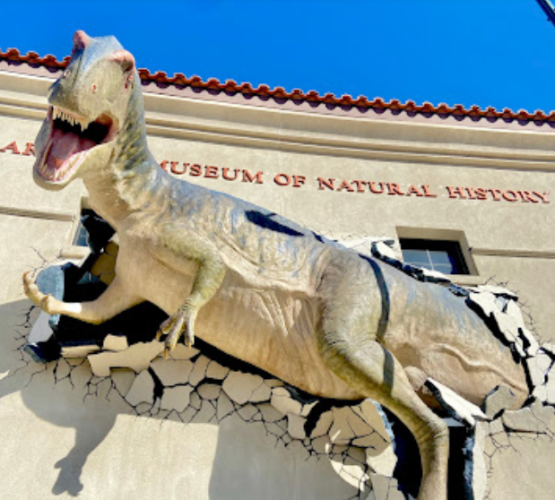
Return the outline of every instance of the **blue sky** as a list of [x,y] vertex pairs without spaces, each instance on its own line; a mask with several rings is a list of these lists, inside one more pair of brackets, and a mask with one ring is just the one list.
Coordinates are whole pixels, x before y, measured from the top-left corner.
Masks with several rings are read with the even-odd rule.
[[487,106],[503,108],[551,111],[555,109],[555,27],[549,23],[535,0],[290,0],[104,1],[20,1],[0,2],[3,20],[0,32],[0,48],[16,47],[23,52],[33,50],[42,55],[51,53],[60,58],[71,52],[71,36],[77,28],[95,36],[113,34],[134,54],[139,67],[201,76],[204,80],[210,77],[283,87],[351,95],[439,103]]

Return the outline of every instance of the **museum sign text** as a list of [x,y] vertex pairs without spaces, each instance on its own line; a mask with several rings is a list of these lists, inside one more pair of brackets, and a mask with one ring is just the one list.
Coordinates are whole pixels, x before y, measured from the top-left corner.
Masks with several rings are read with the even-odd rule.
[[[379,195],[402,196],[425,198],[437,198],[440,192],[426,184],[411,184],[405,185],[395,182],[372,180],[316,177],[312,183],[308,182],[305,175],[284,173],[268,174],[262,171],[253,171],[246,169],[241,169],[167,160],[163,160],[160,165],[164,170],[174,175],[181,176],[200,177],[208,179],[222,179],[229,182],[242,182],[254,184],[265,184],[269,183],[281,187],[299,188],[312,186],[316,189],[326,192],[367,193]],[[529,203],[549,203],[549,192],[537,190],[516,188],[510,189],[498,189],[487,186],[470,186],[450,185],[442,188],[445,195],[452,199],[484,200]],[[0,149],[0,153],[8,153],[25,156],[34,156],[35,152],[33,143],[28,142],[21,148],[15,140]]]

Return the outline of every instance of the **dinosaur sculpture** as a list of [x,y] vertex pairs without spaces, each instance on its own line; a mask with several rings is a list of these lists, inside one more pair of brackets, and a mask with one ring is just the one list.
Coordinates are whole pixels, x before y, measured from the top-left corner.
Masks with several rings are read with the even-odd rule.
[[478,405],[493,388],[504,383],[517,395],[514,406],[521,406],[528,392],[523,368],[464,301],[439,286],[414,280],[386,264],[361,255],[248,202],[172,178],[158,166],[147,147],[141,87],[133,56],[112,37],[92,38],[78,30],[69,66],[50,89],[48,113],[37,139],[34,179],[43,188],[57,191],[79,176],[88,190],[91,207],[112,225],[119,235],[120,247],[114,281],[96,301],[70,304],[41,293],[29,272],[23,277],[27,297],[49,314],[64,314],[93,324],[102,322],[143,301],[151,301],[170,315],[161,328],[167,350],[173,349],[183,333],[187,344],[192,344],[196,334],[223,351],[252,364],[314,395],[345,399],[372,398],[393,411],[415,436],[420,450],[423,474],[418,500],[447,500],[448,427],[427,407],[417,393],[428,376],[434,378]]

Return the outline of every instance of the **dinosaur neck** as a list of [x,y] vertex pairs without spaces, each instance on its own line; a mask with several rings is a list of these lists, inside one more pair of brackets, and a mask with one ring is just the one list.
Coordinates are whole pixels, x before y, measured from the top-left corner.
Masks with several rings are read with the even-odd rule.
[[97,170],[94,176],[83,179],[89,193],[90,205],[116,229],[128,216],[139,210],[143,210],[145,206],[151,205],[165,183],[163,177],[163,172],[154,159],[148,148],[146,137],[143,104],[140,86],[135,86],[128,105],[126,117],[111,154],[105,168]]

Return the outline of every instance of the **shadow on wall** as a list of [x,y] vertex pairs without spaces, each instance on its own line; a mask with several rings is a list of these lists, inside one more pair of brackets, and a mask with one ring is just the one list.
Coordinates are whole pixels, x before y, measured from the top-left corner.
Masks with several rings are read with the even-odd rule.
[[[27,300],[0,306],[0,316],[7,327],[0,341],[0,404],[8,408],[15,403],[6,401],[19,392],[24,404],[36,417],[55,426],[75,430],[75,442],[65,457],[55,455],[65,448],[63,440],[49,451],[46,459],[40,445],[42,426],[31,417],[31,429],[28,415],[20,415],[22,421],[9,424],[13,435],[25,433],[25,438],[5,438],[4,475],[14,484],[21,482],[23,471],[8,465],[10,451],[24,457],[28,471],[41,470],[47,477],[50,466],[59,470],[51,491],[53,495],[87,496],[96,489],[99,473],[87,471],[82,479],[85,463],[111,432],[119,416],[140,415],[161,421],[159,433],[172,432],[162,426],[164,422],[217,425],[217,442],[204,497],[216,500],[272,498],[335,499],[366,499],[369,491],[366,476],[360,472],[368,471],[364,453],[346,446],[354,436],[339,436],[334,454],[327,436],[328,428],[320,429],[321,435],[317,435],[316,422],[306,424],[308,412],[315,409],[313,419],[332,409],[330,402],[316,408],[318,401],[291,398],[283,384],[254,369],[248,374],[231,371],[224,366],[229,359],[211,361],[215,354],[208,346],[201,352],[182,349],[191,360],[155,360],[149,369],[137,376],[131,371],[114,370],[109,377],[96,377],[91,373],[88,361],[81,359],[62,359],[44,364],[32,362],[22,350],[38,312]],[[194,458],[188,457],[165,473],[171,478],[158,477],[159,482],[172,481],[176,472],[195,482]],[[190,390],[179,408],[166,398],[185,397],[175,389],[184,390],[170,380],[173,375],[166,367],[185,369],[186,385]],[[272,390],[283,391],[285,405],[297,404],[298,420],[280,413],[270,405]],[[132,481],[133,463],[125,463],[123,450],[114,450],[112,441],[108,446],[110,454],[122,452],[121,475]],[[253,397],[240,395],[251,380],[266,391],[265,396]],[[304,440],[291,438],[292,424],[299,424],[313,436]],[[130,447],[137,446],[137,460],[145,454],[145,443],[126,443]],[[140,393],[141,379],[152,380],[150,401],[148,387]],[[355,418],[342,411],[338,402],[336,418]],[[230,382],[240,375],[246,377],[235,389]],[[157,443],[148,443],[153,455],[160,453]],[[33,464],[35,451],[41,456],[41,463]],[[236,359],[234,369],[245,368]],[[378,433],[369,439],[384,441]],[[187,460],[191,460],[191,470],[186,472]],[[114,491],[114,498],[121,498],[121,491]],[[169,384],[161,393],[161,382]],[[350,472],[352,476],[345,481],[345,472]],[[4,321],[7,317],[13,320],[8,326]]]
[[[56,461],[53,466],[59,470],[57,479],[52,488],[52,494],[57,495],[67,493],[72,496],[76,496],[84,489],[80,479],[83,467],[88,457],[104,439],[113,427],[118,413],[128,410],[124,405],[116,401],[112,404],[87,404],[83,400],[84,395],[81,390],[86,375],[83,370],[74,369],[73,377],[69,378],[69,373],[55,373],[59,363],[36,364],[21,350],[37,311],[30,308],[30,302],[26,300],[0,306],[0,318],[14,319],[12,330],[4,331],[0,341],[0,401],[15,393],[19,393],[25,405],[39,418],[57,426],[75,429],[75,442],[73,447],[65,457],[56,457],[56,453],[64,448],[61,447],[51,451],[51,458]],[[19,439],[13,436],[2,441],[11,449],[10,442],[18,442],[18,452],[24,456],[32,454],[34,448],[32,440],[39,438],[30,431],[31,440]],[[14,422],[13,426],[14,434],[25,431]],[[52,386],[56,383],[60,384],[61,391]],[[23,446],[33,446],[33,449],[23,450]],[[4,474],[5,481],[11,476]]]

